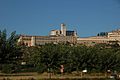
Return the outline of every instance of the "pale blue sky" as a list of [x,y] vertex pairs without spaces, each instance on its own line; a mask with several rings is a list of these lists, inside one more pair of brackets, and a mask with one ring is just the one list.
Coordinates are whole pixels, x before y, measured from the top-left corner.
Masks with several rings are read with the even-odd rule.
[[43,36],[48,35],[50,30],[56,29],[60,29],[60,25],[61,23],[65,23],[67,25],[67,29],[71,30],[76,29],[79,36],[82,37],[95,36],[98,32],[109,31],[120,28],[120,0],[0,0],[0,30],[7,29],[8,32],[17,31],[18,34],[37,35],[41,35]]

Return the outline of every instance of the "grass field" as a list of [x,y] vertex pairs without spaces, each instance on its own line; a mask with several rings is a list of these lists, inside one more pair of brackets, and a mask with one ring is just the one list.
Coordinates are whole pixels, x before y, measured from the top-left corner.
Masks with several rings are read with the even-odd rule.
[[108,79],[108,75],[107,77],[106,75],[102,73],[101,75],[101,73],[91,74],[81,74],[83,75],[79,74],[62,74],[64,75],[58,74],[53,74],[47,73],[39,74],[35,72],[33,73],[21,73],[7,74],[0,73],[0,80],[50,80],[48,79],[55,80],[114,80],[112,79]]

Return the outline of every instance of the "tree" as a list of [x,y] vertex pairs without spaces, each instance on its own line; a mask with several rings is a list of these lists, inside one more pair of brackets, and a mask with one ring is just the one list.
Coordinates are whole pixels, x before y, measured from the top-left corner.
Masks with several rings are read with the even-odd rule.
[[109,34],[106,32],[101,32],[96,35],[98,36],[107,36]]
[[59,46],[58,46],[55,44],[46,44],[45,46],[41,47],[41,63],[43,63],[44,67],[45,65],[47,69],[52,69],[53,70],[58,69],[59,65],[60,67],[59,62]]
[[18,64],[20,59],[21,59],[22,54],[21,49],[21,47],[17,45],[17,41],[19,37],[20,36],[16,35],[16,31],[15,31],[11,33],[10,37],[7,36],[7,34],[6,30],[2,30],[4,31],[0,31],[0,63],[1,65],[8,64]]
[[85,69],[86,62],[85,62],[87,58],[87,54],[86,56],[87,52],[87,47],[85,46],[76,46],[78,47],[74,46],[72,52],[73,50],[71,57],[73,61],[72,64],[73,62],[73,66],[74,70],[73,68],[74,71],[79,71],[83,69]]
[[64,44],[45,44],[45,45],[34,47],[24,47],[24,60],[22,60],[27,62],[27,64],[35,65],[33,67],[37,70],[35,71],[44,72],[50,70],[52,70],[54,72],[59,72],[60,70],[60,65],[64,65],[64,72],[80,71],[84,69],[86,69],[90,72],[93,71],[91,72],[107,71],[108,69],[111,70],[120,70],[119,65],[120,67],[120,50],[118,46],[116,47],[112,47],[111,45],[105,44],[98,44],[94,46],[90,46],[76,45],[78,46],[74,45],[72,46]]

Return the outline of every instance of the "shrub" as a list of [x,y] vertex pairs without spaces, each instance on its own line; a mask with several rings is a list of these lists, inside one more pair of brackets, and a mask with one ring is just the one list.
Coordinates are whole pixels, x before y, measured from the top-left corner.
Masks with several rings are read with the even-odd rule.
[[4,64],[3,63],[1,72],[6,73],[12,73],[13,71],[13,64]]

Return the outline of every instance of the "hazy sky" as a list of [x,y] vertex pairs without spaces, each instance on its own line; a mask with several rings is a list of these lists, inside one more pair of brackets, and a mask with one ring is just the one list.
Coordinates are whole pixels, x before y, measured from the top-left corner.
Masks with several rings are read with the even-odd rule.
[[109,31],[120,28],[120,0],[0,0],[0,30],[7,29],[8,32],[17,31],[18,34],[37,35],[41,35],[43,36],[48,35],[50,30],[56,29],[60,29],[60,25],[61,23],[65,23],[67,25],[67,29],[70,30],[76,29],[78,34],[80,37],[95,36],[98,32]]

